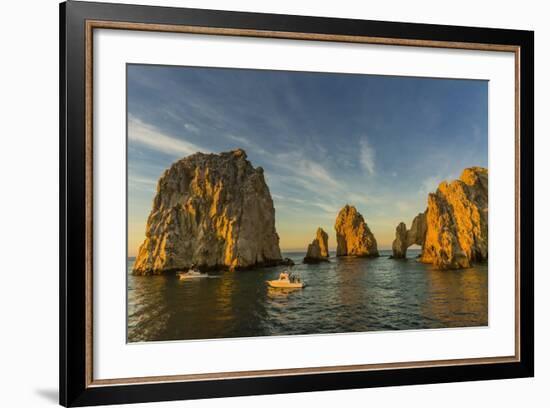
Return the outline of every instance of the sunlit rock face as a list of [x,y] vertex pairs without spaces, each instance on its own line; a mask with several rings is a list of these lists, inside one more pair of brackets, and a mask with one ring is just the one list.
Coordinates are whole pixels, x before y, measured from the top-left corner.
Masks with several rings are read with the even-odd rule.
[[396,237],[392,244],[393,258],[406,258],[406,252],[409,247],[414,244],[422,246],[424,244],[427,230],[426,217],[426,213],[420,213],[414,218],[410,228],[408,231],[405,223],[401,222],[396,229]]
[[340,210],[336,219],[335,226],[337,241],[337,256],[359,256],[370,257],[379,256],[376,239],[370,230],[362,215],[358,212],[354,206],[347,205]]
[[308,247],[307,253],[303,261],[305,263],[315,263],[324,262],[328,261],[329,256],[328,247],[328,235],[323,229],[319,227],[316,232],[316,236],[312,242]]
[[275,265],[282,262],[278,235],[275,228],[275,211],[270,192],[265,182],[262,167],[254,168],[248,160],[244,150],[238,149],[233,151],[219,154],[196,153],[173,164],[160,178],[157,185],[157,191],[147,223],[145,240],[139,249],[133,272],[138,275],[159,274],[166,271],[185,269],[195,266],[204,269],[216,268],[237,269],[266,265]]
[[426,216],[427,229],[420,262],[430,263],[441,269],[454,269],[470,267],[472,263],[487,260],[488,256],[488,173],[487,169],[479,167],[472,167],[464,170],[459,179],[449,183],[444,182],[440,184],[436,192],[429,194]]

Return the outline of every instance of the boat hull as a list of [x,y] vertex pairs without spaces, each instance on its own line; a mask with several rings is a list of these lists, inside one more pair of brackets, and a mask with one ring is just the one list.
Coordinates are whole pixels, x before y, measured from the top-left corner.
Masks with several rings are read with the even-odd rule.
[[270,287],[277,288],[278,288],[299,289],[304,288],[305,284],[301,282],[286,282],[277,280],[273,280],[271,281],[267,281],[267,282]]

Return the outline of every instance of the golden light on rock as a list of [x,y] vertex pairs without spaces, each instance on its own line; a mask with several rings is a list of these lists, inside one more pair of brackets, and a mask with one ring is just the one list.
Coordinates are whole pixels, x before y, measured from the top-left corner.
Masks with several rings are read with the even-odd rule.
[[209,154],[197,153],[175,163],[165,171],[158,182],[156,194],[146,227],[146,237],[138,252],[133,272],[138,275],[157,274],[170,270],[187,269],[193,266],[206,269],[215,268],[234,269],[281,263],[282,259],[275,224],[275,212],[270,192],[265,180],[262,167],[254,168],[248,160],[244,150],[239,149],[219,154]]

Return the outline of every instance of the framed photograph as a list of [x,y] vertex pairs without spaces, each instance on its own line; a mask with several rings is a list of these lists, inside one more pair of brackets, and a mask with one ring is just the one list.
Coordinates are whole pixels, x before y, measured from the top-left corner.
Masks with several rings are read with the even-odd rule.
[[534,32],[524,31],[68,1],[60,6],[60,144],[61,238],[60,249],[60,404],[78,406],[523,377],[534,376],[533,152]]

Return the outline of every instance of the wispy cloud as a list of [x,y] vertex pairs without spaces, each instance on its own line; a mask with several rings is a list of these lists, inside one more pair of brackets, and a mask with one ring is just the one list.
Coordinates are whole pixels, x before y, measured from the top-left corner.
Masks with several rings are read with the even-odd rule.
[[321,210],[331,216],[335,216],[339,210],[338,206],[334,204],[332,199],[324,200],[327,197],[321,197],[321,200],[307,200],[295,197],[288,195],[275,194],[272,195],[276,202],[276,206],[278,207],[282,205],[284,206],[289,203],[293,203],[293,208],[311,209],[312,207],[316,207],[316,210]]
[[154,193],[156,189],[157,182],[153,179],[145,177],[142,177],[129,173],[128,182],[129,187],[134,190],[149,193]]
[[347,198],[346,196],[347,201],[348,201],[353,204],[360,204],[367,205],[371,204],[371,200],[365,195],[364,194],[352,193],[348,193]]
[[227,134],[226,137],[231,140],[241,144],[245,146],[249,146],[251,143],[249,140],[244,137],[231,134]]
[[305,180],[302,184],[305,186],[311,185],[313,181],[314,188],[317,190],[324,187],[330,187],[334,188],[339,186],[338,181],[330,174],[328,170],[319,163],[305,157],[304,153],[299,151],[295,151],[288,153],[280,153],[275,156],[275,160],[270,162],[275,166],[286,170],[293,174],[297,179],[298,182]]
[[205,152],[209,152],[209,150],[189,142],[171,136],[164,133],[154,126],[145,123],[137,117],[130,115],[128,121],[128,138],[132,141],[138,143],[147,147],[163,153],[178,157],[195,153],[198,151]]
[[421,191],[419,191],[423,194],[426,194],[432,192],[434,192],[441,181],[440,177],[435,176],[431,176],[424,179],[421,184]]
[[420,193],[423,195],[436,191],[440,183],[444,181],[450,182],[456,178],[451,174],[446,175],[448,176],[437,175],[428,177],[424,179],[421,183]]
[[150,185],[156,185],[156,181],[152,179],[149,178],[136,176],[133,175],[129,177],[128,181],[131,183],[141,184]]
[[375,153],[374,149],[370,144],[367,138],[363,137],[359,142],[359,161],[363,169],[370,174],[373,175],[375,171]]
[[[275,154],[269,162],[270,166],[276,167],[278,171],[274,173],[267,173],[268,182],[273,181],[278,190],[282,189],[290,191],[286,194],[278,194],[274,197],[277,202],[276,207],[281,203],[291,203],[296,207],[315,213],[320,210],[323,217],[333,221],[342,205],[348,202],[358,205],[372,204],[365,194],[351,192],[345,180],[341,180],[332,173],[330,167],[330,160],[321,158],[317,161],[310,159],[305,149],[295,146],[292,152]],[[308,199],[299,198],[292,194],[308,197]]]
[[339,208],[333,205],[327,203],[321,202],[314,202],[313,205],[319,208],[326,213],[327,213],[332,216],[335,217],[339,210]]
[[288,201],[300,204],[307,204],[307,201],[305,200],[294,197],[285,196],[278,194],[272,194],[272,197],[280,201]]
[[406,201],[402,200],[404,201],[399,201],[395,203],[395,206],[397,210],[399,215],[421,210],[416,204],[416,202],[410,202]]
[[193,133],[200,133],[200,129],[196,126],[190,123],[185,123],[184,126],[184,128]]
[[264,149],[243,136],[238,136],[230,133],[225,135],[226,138],[234,142],[238,143],[239,147],[247,149],[248,153],[253,152],[263,155],[269,153]]

